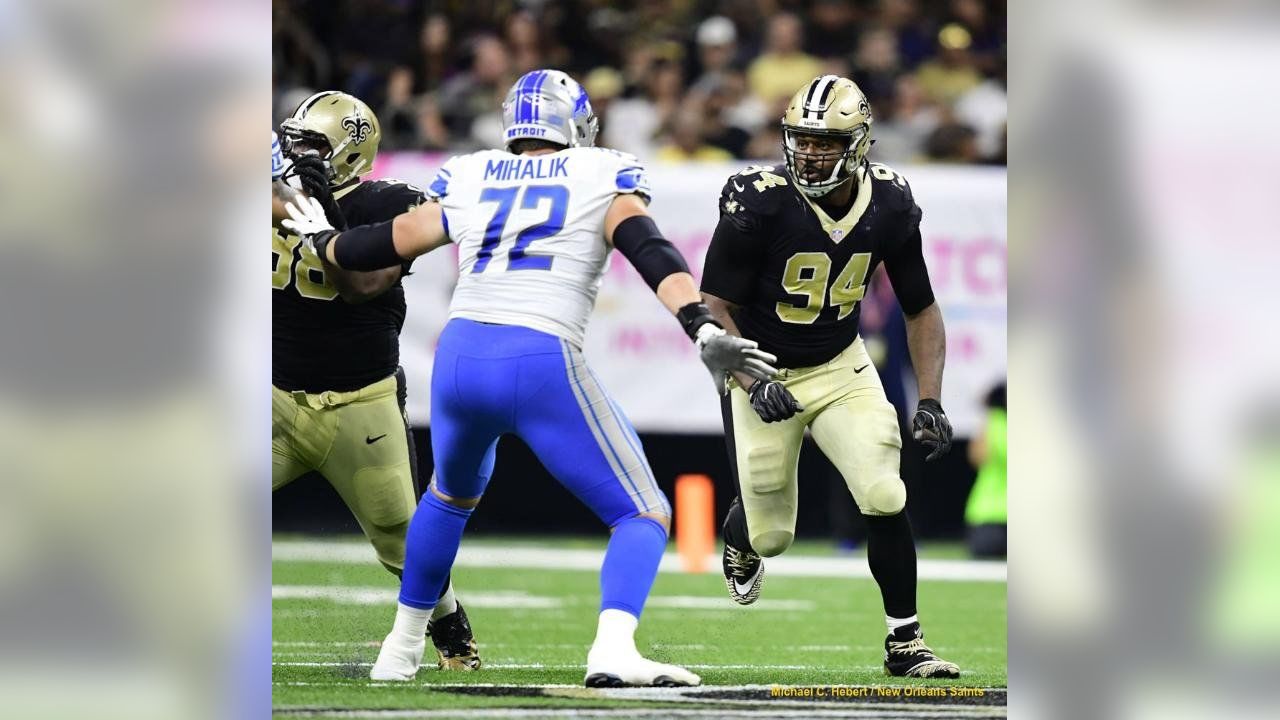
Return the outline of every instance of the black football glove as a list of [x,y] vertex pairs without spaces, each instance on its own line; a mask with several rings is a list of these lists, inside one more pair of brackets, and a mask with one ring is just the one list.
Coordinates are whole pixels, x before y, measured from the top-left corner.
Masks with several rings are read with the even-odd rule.
[[952,427],[938,400],[928,398],[920,400],[912,422],[913,437],[930,451],[925,461],[933,461],[949,451],[952,439]]
[[770,423],[788,419],[804,409],[787,389],[781,383],[771,380],[757,380],[748,391],[750,402],[753,408],[764,422]]
[[297,176],[305,193],[319,201],[324,209],[327,217],[334,228],[340,231],[348,228],[345,217],[335,199],[329,181],[331,169],[328,161],[317,154],[312,153],[296,157],[290,169],[292,174]]

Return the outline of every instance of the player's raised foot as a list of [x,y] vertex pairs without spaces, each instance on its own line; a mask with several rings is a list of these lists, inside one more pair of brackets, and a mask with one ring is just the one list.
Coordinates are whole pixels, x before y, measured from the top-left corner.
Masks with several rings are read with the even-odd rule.
[[960,670],[956,664],[937,657],[924,642],[923,635],[918,622],[895,629],[885,640],[886,653],[884,667],[886,675],[901,677],[940,678],[960,678]]
[[684,687],[701,685],[701,679],[698,675],[680,667],[648,660],[635,651],[611,652],[593,647],[589,653],[585,683],[586,687]]
[[396,681],[400,682],[412,680],[416,675],[425,649],[426,641],[425,636],[411,646],[404,641],[394,632],[384,639],[377,659],[370,672],[370,679],[377,681]]
[[469,671],[479,669],[482,664],[467,615],[460,601],[455,612],[428,624],[428,632],[437,651],[439,670],[449,670]]
[[738,550],[726,542],[722,558],[722,565],[726,586],[733,600],[740,605],[748,605],[754,603],[759,597],[764,575],[763,558],[754,552]]

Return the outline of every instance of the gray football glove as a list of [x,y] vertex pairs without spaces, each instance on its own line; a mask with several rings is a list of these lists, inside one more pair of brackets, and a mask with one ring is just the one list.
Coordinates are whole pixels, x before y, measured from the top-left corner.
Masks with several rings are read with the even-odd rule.
[[702,361],[710,371],[718,393],[723,396],[727,391],[726,383],[729,372],[743,372],[759,380],[767,380],[779,372],[772,364],[777,360],[776,356],[758,349],[758,344],[754,341],[731,335],[713,322],[706,322],[697,328],[694,339]]
[[950,450],[952,438],[952,427],[938,400],[925,398],[920,400],[912,422],[913,437],[930,451],[925,461],[933,461]]

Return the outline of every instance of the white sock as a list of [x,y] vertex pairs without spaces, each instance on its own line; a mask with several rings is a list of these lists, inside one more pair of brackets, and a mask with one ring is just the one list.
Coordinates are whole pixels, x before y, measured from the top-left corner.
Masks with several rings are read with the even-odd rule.
[[616,609],[605,609],[599,614],[597,634],[592,647],[607,648],[612,651],[620,651],[633,653],[638,652],[635,647],[634,634],[638,626],[638,618],[624,611]]
[[896,629],[903,626],[909,625],[913,623],[918,622],[917,615],[913,615],[907,618],[894,618],[886,615],[885,617],[889,632],[892,633]]
[[426,632],[427,624],[431,617],[432,611],[415,608],[399,603],[391,634],[397,641],[407,644],[415,644],[423,641]]
[[458,605],[451,581],[445,593],[439,600],[431,615],[431,620],[438,620],[457,611]]

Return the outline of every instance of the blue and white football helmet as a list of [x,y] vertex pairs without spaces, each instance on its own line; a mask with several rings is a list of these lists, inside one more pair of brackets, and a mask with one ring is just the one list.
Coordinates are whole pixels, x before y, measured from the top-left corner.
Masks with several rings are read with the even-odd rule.
[[504,140],[508,149],[513,141],[524,139],[538,139],[573,147],[593,146],[598,130],[598,120],[594,113],[585,90],[565,73],[557,70],[538,69],[521,76],[510,89],[503,104],[503,118]]

